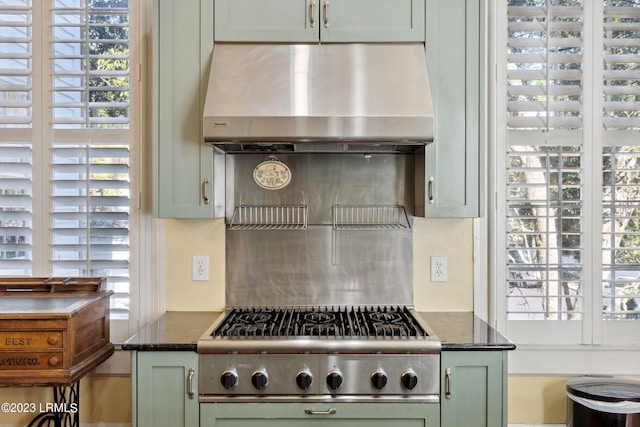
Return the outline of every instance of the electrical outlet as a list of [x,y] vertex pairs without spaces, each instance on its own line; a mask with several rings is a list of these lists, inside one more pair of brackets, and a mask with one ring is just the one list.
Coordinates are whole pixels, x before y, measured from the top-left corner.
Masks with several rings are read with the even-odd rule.
[[447,257],[437,256],[433,256],[430,258],[431,262],[431,282],[447,282]]
[[209,256],[193,256],[192,261],[192,281],[205,281],[209,279]]

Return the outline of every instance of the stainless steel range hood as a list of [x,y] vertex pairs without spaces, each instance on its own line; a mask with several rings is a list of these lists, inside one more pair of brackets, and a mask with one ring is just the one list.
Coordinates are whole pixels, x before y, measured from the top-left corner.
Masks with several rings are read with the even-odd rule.
[[433,111],[423,44],[297,44],[293,45],[247,44],[215,44],[204,110],[204,141],[229,152],[282,151],[321,152],[362,151],[388,151],[413,152],[433,140]]

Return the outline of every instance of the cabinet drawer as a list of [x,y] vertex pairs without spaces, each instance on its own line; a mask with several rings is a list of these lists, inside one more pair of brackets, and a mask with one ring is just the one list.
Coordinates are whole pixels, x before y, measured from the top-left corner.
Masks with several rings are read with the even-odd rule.
[[35,370],[62,369],[63,367],[63,352],[31,352],[15,351],[13,352],[0,352],[0,371]]
[[7,332],[0,332],[0,350],[19,350],[28,349],[32,350],[62,348],[63,344],[62,336],[63,337],[62,331],[9,331]]

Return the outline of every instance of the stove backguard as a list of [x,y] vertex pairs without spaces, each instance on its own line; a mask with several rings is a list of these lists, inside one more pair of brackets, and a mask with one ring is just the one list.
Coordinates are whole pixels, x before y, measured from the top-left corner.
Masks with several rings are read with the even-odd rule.
[[[275,158],[268,154],[225,154],[225,214],[228,226],[226,233],[226,306],[295,305],[369,305],[376,304],[413,305],[413,236],[411,228],[417,202],[424,199],[424,150],[418,153],[278,153]],[[286,187],[276,190],[264,189],[255,182],[253,176],[255,167],[267,159],[278,159],[290,170],[291,181]]]

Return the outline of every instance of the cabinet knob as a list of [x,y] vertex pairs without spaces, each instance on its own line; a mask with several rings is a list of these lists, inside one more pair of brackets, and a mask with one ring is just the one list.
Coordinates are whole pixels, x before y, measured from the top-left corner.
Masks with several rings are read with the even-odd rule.
[[54,336],[50,336],[47,341],[49,345],[54,345],[58,343],[58,339]]
[[58,365],[59,361],[57,357],[52,357],[48,359],[48,362],[50,366],[54,366]]

